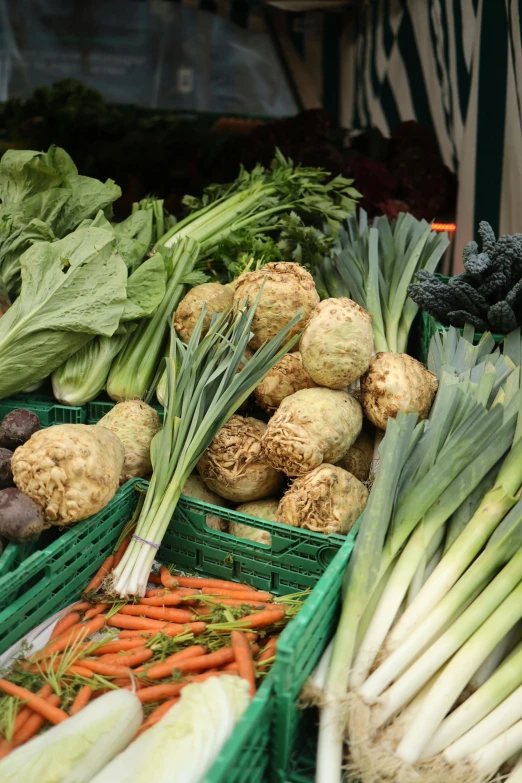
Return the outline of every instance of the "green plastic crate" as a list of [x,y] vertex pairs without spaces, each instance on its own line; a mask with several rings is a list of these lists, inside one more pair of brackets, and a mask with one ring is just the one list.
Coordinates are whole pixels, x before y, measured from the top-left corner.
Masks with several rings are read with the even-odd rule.
[[46,428],[50,426],[62,424],[81,424],[86,423],[87,415],[85,406],[69,406],[61,405],[51,398],[40,397],[33,393],[29,394],[22,394],[6,399],[0,400],[0,420],[11,411],[19,408],[23,408],[32,411],[38,416],[42,428]]
[[102,511],[67,529],[52,543],[43,550],[35,551],[15,569],[0,578],[0,653],[7,649],[34,627],[66,605],[82,589],[99,567],[116,542],[123,525],[130,517],[138,499],[136,479],[124,485]]
[[18,544],[14,542],[9,542],[0,557],[0,578],[15,568],[29,556],[33,553],[37,545],[37,539],[22,544]]
[[[286,525],[265,521],[187,497],[181,497],[160,549],[160,561],[162,555],[182,568],[198,572],[212,571],[217,577],[228,580],[247,581],[260,589],[282,594],[286,594],[314,587],[321,576],[346,541],[346,536],[326,535]],[[269,532],[272,538],[270,546],[244,539],[237,538],[227,533],[208,528],[205,517],[209,514],[216,515],[226,520],[243,523]]]
[[[130,481],[103,511],[67,531],[62,537],[44,551],[33,554],[13,572],[0,579],[0,652],[4,651],[48,617],[74,601],[113,548],[138,499],[138,492],[147,485]],[[281,526],[227,512],[234,519],[246,519],[254,526],[269,530],[274,538],[272,547],[242,541],[206,528],[205,513],[223,513],[223,509],[183,498],[179,505],[183,510],[175,514],[158,554],[160,561],[196,571],[210,577],[232,577],[254,586],[270,587],[272,591],[280,595],[317,583],[326,567],[331,544],[324,544],[323,565],[312,554],[317,538],[327,542],[333,539],[292,528],[280,531]],[[277,705],[275,693],[278,675],[275,667],[268,676],[204,781],[208,783],[265,783],[269,780],[274,709]],[[281,644],[294,623],[295,618],[281,636]],[[314,590],[307,601],[317,601]],[[338,553],[332,565],[337,573]],[[290,563],[286,573],[283,559]],[[214,535],[210,539],[205,535],[207,531]],[[218,545],[212,546],[215,535]],[[21,586],[25,591],[18,596]],[[305,538],[310,540],[304,548]]]
[[[86,415],[88,424],[95,424],[101,420],[116,404],[114,401],[107,399],[102,399],[93,401],[87,404],[87,411]],[[152,406],[158,413],[161,419],[163,420],[164,411],[163,407],[157,404],[153,404]]]
[[272,780],[280,783],[308,781],[312,783],[314,779],[315,759],[314,736],[316,732],[317,710],[301,711],[297,706],[297,701],[303,686],[316,667],[337,626],[340,611],[342,582],[348,562],[353,550],[355,535],[351,533],[306,602],[304,607],[282,635],[278,645],[276,660],[273,671],[275,679],[274,737]]

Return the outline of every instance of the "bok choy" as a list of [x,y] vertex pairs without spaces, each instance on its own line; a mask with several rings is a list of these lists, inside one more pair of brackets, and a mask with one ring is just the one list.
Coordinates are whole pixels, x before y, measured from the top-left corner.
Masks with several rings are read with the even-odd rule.
[[41,734],[12,752],[0,762],[0,780],[6,783],[22,780],[26,783],[53,783],[69,781],[76,783],[87,783],[131,742],[139,728],[143,718],[142,706],[137,697],[128,691],[122,689],[111,691],[93,701],[77,714]]

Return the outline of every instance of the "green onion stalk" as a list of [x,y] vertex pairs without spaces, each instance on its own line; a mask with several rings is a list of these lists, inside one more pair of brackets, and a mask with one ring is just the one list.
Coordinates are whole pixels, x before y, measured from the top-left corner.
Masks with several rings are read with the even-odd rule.
[[[325,297],[349,297],[371,313],[376,351],[405,353],[412,324],[419,308],[408,295],[408,287],[419,270],[435,271],[449,243],[447,233],[435,233],[426,221],[418,221],[410,214],[400,213],[398,219],[390,222],[385,216],[376,218],[370,227],[365,211],[360,209],[358,220],[355,214],[349,215],[338,234],[333,249],[318,263],[314,274],[318,290],[325,291]],[[325,225],[324,232],[331,232],[330,226]]]
[[275,337],[259,349],[248,361],[244,362],[245,350],[251,336],[251,324],[261,292],[252,306],[233,307],[213,318],[207,334],[201,337],[206,308],[202,312],[188,344],[183,344],[172,329],[170,354],[166,362],[167,376],[164,427],[153,439],[151,450],[153,473],[135,535],[121,562],[114,572],[114,590],[121,596],[144,595],[153,561],[173,514],[186,481],[213,438],[246,399],[266,374],[299,340],[300,335],[287,339],[289,333],[302,317],[300,310]]
[[[428,421],[416,424],[416,416],[400,416],[390,421],[380,448],[379,467],[345,579],[343,609],[336,635],[325,690],[325,704],[321,717],[317,774],[319,783],[341,780],[343,705],[348,689],[369,705],[382,697],[383,691],[413,663],[429,642],[444,633],[458,617],[461,625],[487,581],[506,564],[521,532],[518,498],[522,488],[522,441],[516,440],[521,402],[520,370],[509,357],[499,354],[490,335],[473,347],[468,329],[462,338],[451,328],[443,340],[437,335],[431,349],[432,365],[439,373],[439,391]],[[425,666],[422,679],[401,692],[404,702],[390,700],[389,710],[382,709],[384,723],[402,706],[406,706],[449,659],[433,656],[439,667]],[[451,523],[473,492],[474,511],[464,525],[461,515]],[[407,595],[420,570],[422,575],[409,604]],[[432,570],[423,565],[437,552],[437,559]],[[447,548],[443,542],[447,530],[454,538]],[[385,660],[370,674],[377,657]],[[475,496],[482,486],[482,498]],[[381,714],[374,709],[374,721]],[[500,602],[508,593],[500,593]],[[457,524],[462,531],[455,535]]]

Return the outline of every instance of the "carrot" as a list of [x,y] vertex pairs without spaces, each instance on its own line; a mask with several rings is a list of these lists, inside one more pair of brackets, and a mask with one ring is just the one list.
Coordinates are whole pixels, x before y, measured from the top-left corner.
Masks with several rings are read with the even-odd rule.
[[114,654],[123,651],[127,652],[127,651],[142,647],[145,643],[145,639],[135,638],[137,639],[124,639],[122,640],[118,639],[112,642],[109,642],[91,652],[90,655],[103,656],[107,654]]
[[70,607],[71,612],[72,611],[84,611],[91,608],[93,604],[87,601],[81,601]]
[[[32,714],[34,714],[33,710],[28,706],[24,706],[22,710],[20,710],[15,719],[13,729],[13,737],[21,728]],[[38,691],[37,695],[45,699],[52,694],[51,686],[47,683]]]
[[180,661],[202,656],[206,654],[206,648],[200,645],[196,645],[185,649],[174,654],[168,657],[162,662],[150,667],[147,671],[147,677],[150,679],[161,679],[170,675]]
[[73,702],[70,709],[70,714],[71,716],[76,714],[84,708],[90,700],[93,694],[93,690],[89,685],[85,685],[80,689]]
[[249,642],[253,642],[257,641],[259,635],[258,634],[254,632],[242,631]]
[[[18,732],[13,735],[13,746],[18,747],[26,742],[34,736],[44,724],[47,720],[42,715],[33,712],[30,718]],[[52,707],[57,708],[60,703],[60,699],[55,693],[47,697],[46,702]]]
[[171,591],[170,591],[163,587],[159,588],[158,588],[147,590],[145,594],[145,597],[150,597],[160,595],[166,595],[170,594]]
[[81,662],[83,666],[95,673],[107,676],[130,678],[131,674],[129,668],[125,666],[122,666],[111,663],[107,663],[102,659],[92,660],[90,659],[86,659]]
[[122,559],[130,543],[131,539],[131,535],[130,534],[125,537],[117,550],[114,554],[113,568],[117,567]]
[[237,590],[243,592],[246,590],[256,592],[254,588],[248,588],[248,586],[235,582],[209,578],[176,576],[172,578],[182,587],[195,587],[200,589],[207,588],[212,588],[233,590]]
[[234,661],[222,667],[222,671],[232,673],[238,673],[239,669],[238,665],[236,661]]
[[265,670],[268,666],[268,664],[262,664],[262,662],[273,658],[276,654],[276,647],[278,639],[275,635],[274,637],[270,637],[267,643],[261,652],[257,659],[257,665],[259,670]]
[[282,606],[274,605],[274,606],[247,616],[243,617],[240,621],[242,624],[247,623],[249,628],[259,628],[271,625],[284,619],[285,615],[285,611]]
[[273,601],[274,597],[272,594],[266,591],[256,591],[247,587],[243,590],[232,589],[228,588],[217,588],[203,587],[200,592],[204,595],[226,597],[239,600],[240,599],[253,600],[259,602],[269,602]]
[[100,614],[110,607],[110,604],[103,603],[99,603],[94,607],[87,611],[84,616],[84,619],[87,620]]
[[[155,701],[161,701],[178,696],[181,691],[184,687],[192,682],[200,682],[215,676],[219,676],[226,672],[217,672],[213,670],[188,678],[185,682],[159,684],[154,686],[149,686],[141,690],[136,694],[142,703],[147,703]],[[128,685],[125,689],[131,689],[132,685]]]
[[148,582],[161,585],[162,583],[161,578],[157,575],[151,573],[148,578]]
[[86,587],[83,592],[86,593],[92,590],[97,591],[101,585],[103,581],[113,567],[114,559],[114,555],[110,554],[102,564],[94,576],[91,580]]
[[179,697],[175,697],[166,701],[154,710],[143,723],[137,735],[139,736],[152,726],[159,722],[164,715],[169,711],[171,707],[179,701]]
[[26,701],[33,711],[37,712],[52,723],[56,724],[60,723],[68,717],[66,712],[51,705],[43,698],[34,694],[26,689],[16,685],[4,679],[0,679],[0,689],[12,696],[15,696],[20,699]]
[[79,612],[75,611],[76,612],[70,612],[59,620],[56,624],[51,634],[50,639],[56,638],[73,626],[80,622],[81,618]]
[[160,701],[178,696],[183,687],[184,683],[178,682],[180,683],[168,683],[144,688],[136,693],[139,700],[143,703],[158,701]]
[[177,605],[182,602],[182,596],[174,593],[161,594],[140,599],[138,606],[151,607],[155,607],[172,606]]
[[191,611],[180,609],[172,609],[159,607],[136,605],[131,604],[123,607],[118,611],[123,615],[129,615],[139,617],[143,617],[177,623],[181,623],[190,622],[193,618]]
[[257,609],[262,609],[269,608],[270,605],[267,605],[266,602],[260,602],[244,598],[245,599],[237,599],[225,597],[224,598],[217,596],[209,596],[209,598],[214,599],[216,603],[216,605],[221,604],[229,606],[245,606]]
[[212,653],[205,655],[191,658],[180,661],[176,664],[175,669],[181,671],[182,673],[203,671],[212,667],[217,667],[222,666],[233,661],[235,657],[232,647],[224,647]]
[[104,663],[127,666],[131,668],[144,663],[152,658],[154,654],[152,650],[142,647],[131,651],[105,655],[102,660]]
[[164,587],[172,588],[170,587],[176,587],[178,584],[177,580],[173,578],[169,571],[165,566],[161,566],[160,571],[160,578]]
[[[196,635],[204,633],[206,629],[206,623],[195,621],[197,622],[187,623],[183,625],[177,624],[171,624],[163,625],[159,630],[164,635],[171,637],[186,633],[192,633]],[[158,628],[154,627],[153,629],[145,630],[134,629],[122,631],[119,636],[120,639],[125,640],[136,638],[150,638],[158,633]],[[128,619],[138,619],[129,617]],[[151,623],[156,621],[147,621]]]
[[[89,678],[93,676],[91,671],[80,665],[76,664],[71,664],[64,673],[64,676],[78,675],[80,676]],[[60,658],[55,658],[51,661],[45,661],[44,664],[46,668],[50,668],[55,672],[59,669],[60,663]],[[28,671],[41,674],[42,668],[41,662],[40,664],[35,664],[29,667]]]
[[231,631],[231,637],[232,649],[234,654],[235,660],[238,666],[238,672],[240,676],[248,682],[250,695],[253,697],[256,691],[255,676],[255,671],[253,662],[252,653],[249,643],[241,632],[235,631]]
[[6,757],[10,754],[14,747],[14,743],[4,738],[0,739],[0,760]]
[[73,643],[80,641],[100,630],[105,625],[106,619],[102,614],[86,622],[72,627],[69,631],[54,639],[41,651],[34,656],[35,659],[50,655],[56,652],[61,652]]
[[167,623],[148,618],[138,617],[117,613],[107,620],[107,625],[114,627],[132,630],[149,631],[154,630],[158,631],[165,627]]

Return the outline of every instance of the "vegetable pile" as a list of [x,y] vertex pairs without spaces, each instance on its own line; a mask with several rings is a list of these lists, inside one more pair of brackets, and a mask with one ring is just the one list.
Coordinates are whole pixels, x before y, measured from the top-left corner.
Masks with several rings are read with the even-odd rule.
[[[148,764],[153,763],[160,780],[171,780],[171,756],[178,737],[177,762],[188,764],[187,779],[196,783],[210,766],[276,658],[278,637],[289,620],[298,612],[307,593],[278,597],[240,583],[180,574],[163,566],[148,575],[153,586],[139,602],[123,602],[106,592],[108,569],[120,560],[128,546],[134,526],[132,519],[125,527],[115,548],[83,591],[82,597],[53,622],[49,641],[39,650],[17,656],[0,682],[0,780],[23,771],[28,783],[48,783],[74,773],[77,780],[139,780]],[[157,743],[169,743],[169,754],[151,757]],[[67,739],[67,751],[57,768],[56,749]],[[201,731],[204,737],[204,753],[192,758]],[[180,730],[186,738],[180,743]]]
[[436,334],[430,352],[432,369],[439,379],[439,392],[427,423],[403,412],[389,421],[381,446],[379,466],[346,575],[346,593],[323,696],[317,774],[317,781],[341,780],[343,726],[348,726],[350,768],[363,783],[382,781],[491,781],[522,752],[521,717],[517,694],[520,682],[518,661],[521,613],[519,572],[522,471],[520,433],[522,344],[519,329],[505,338],[501,354],[489,332],[473,347],[473,325],[467,325],[462,338],[453,327],[441,338]]

